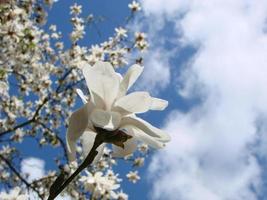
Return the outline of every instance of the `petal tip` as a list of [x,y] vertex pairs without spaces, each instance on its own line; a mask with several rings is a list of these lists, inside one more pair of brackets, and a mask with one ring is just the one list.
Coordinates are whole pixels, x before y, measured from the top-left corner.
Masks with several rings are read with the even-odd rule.
[[159,111],[165,110],[168,105],[168,101],[166,100],[161,99],[157,98],[152,98],[150,109],[153,110],[161,110]]

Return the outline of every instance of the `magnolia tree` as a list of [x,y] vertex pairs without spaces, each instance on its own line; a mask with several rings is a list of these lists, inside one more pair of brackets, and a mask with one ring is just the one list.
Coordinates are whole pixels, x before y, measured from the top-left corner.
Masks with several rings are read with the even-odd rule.
[[[61,32],[57,30],[57,25],[51,25],[46,30],[43,25],[46,21],[49,9],[53,5],[53,0],[36,1],[32,0],[0,0],[0,7],[0,67],[0,141],[1,145],[0,154],[0,200],[29,199],[54,199],[58,196],[71,199],[128,199],[128,195],[124,193],[121,183],[121,175],[114,173],[113,168],[117,163],[118,159],[122,159],[131,164],[133,169],[125,175],[133,184],[140,179],[137,169],[142,166],[149,151],[149,147],[158,149],[163,147],[170,139],[166,133],[138,117],[137,114],[146,112],[150,110],[162,110],[168,105],[167,101],[152,97],[144,91],[127,92],[143,71],[142,60],[142,52],[146,50],[148,46],[145,33],[130,30],[127,24],[141,9],[140,4],[134,1],[128,5],[131,13],[123,27],[119,27],[114,30],[114,35],[102,43],[91,46],[82,46],[79,41],[86,35],[85,26],[91,23],[96,23],[96,18],[90,13],[85,17],[81,17],[82,6],[75,4],[70,7],[71,21],[73,29],[70,35],[71,47],[65,48]],[[58,167],[41,178],[32,180],[28,179],[28,174],[23,174],[20,167],[20,162],[24,158],[22,153],[16,148],[18,143],[23,143],[25,138],[31,138],[42,147],[51,148],[60,152],[60,156],[51,159]],[[128,67],[127,72],[122,74],[117,72],[119,67]],[[85,104],[77,108],[78,97]],[[128,59],[131,55],[135,59]]]

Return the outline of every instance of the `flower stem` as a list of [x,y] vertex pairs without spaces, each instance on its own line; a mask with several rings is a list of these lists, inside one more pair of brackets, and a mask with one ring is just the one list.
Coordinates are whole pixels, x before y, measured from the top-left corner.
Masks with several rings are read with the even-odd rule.
[[101,134],[97,134],[92,148],[91,150],[83,162],[73,174],[65,181],[63,179],[61,174],[55,181],[50,188],[50,193],[48,199],[49,200],[54,200],[69,184],[79,173],[92,163],[94,159],[98,153],[96,149],[104,142],[103,138]]

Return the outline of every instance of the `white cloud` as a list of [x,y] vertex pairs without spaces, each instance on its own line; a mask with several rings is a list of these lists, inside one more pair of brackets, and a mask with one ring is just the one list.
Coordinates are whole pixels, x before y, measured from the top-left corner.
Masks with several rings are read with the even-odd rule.
[[142,2],[142,6],[145,11],[146,15],[148,15],[153,14],[151,15],[157,14],[158,16],[161,15],[175,15],[177,12],[178,9],[180,13],[182,10],[183,12],[187,10],[190,3],[189,2],[191,1],[177,0],[168,0],[167,2],[162,0],[156,0],[158,1],[152,0],[143,0]]
[[34,180],[42,178],[45,174],[45,162],[38,158],[30,157],[23,160],[22,159],[21,166],[21,172],[25,175],[27,176],[27,180],[30,182],[32,182]]
[[[266,157],[266,122],[261,120],[261,132],[257,126],[257,121],[260,115],[267,115],[267,38],[266,34],[267,2],[262,0],[250,1],[237,0],[195,1],[157,1],[147,0],[143,2],[145,14],[150,17],[172,20],[175,24],[176,31],[183,34],[181,38],[176,38],[176,41],[182,41],[184,45],[194,45],[198,50],[190,62],[190,66],[176,79],[185,86],[177,92],[185,97],[195,97],[199,94],[202,101],[198,106],[186,113],[175,112],[171,114],[166,124],[166,130],[171,133],[173,139],[166,149],[155,155],[149,169],[154,184],[152,194],[153,199],[165,199],[196,200],[201,199],[224,200],[258,199],[262,191],[262,172],[263,168],[257,159],[258,155]],[[261,148],[256,147],[255,143],[262,139]]]
[[145,65],[144,71],[142,75],[137,84],[137,87],[140,89],[148,90],[153,93],[157,93],[161,90],[165,89],[168,85],[170,80],[170,69],[168,61],[168,56],[164,55],[162,55],[160,50],[158,49],[153,49],[153,51],[149,52],[145,55],[145,60],[144,67]]
[[[27,176],[27,180],[30,182],[35,181],[33,180],[39,179],[45,176],[47,172],[46,173],[45,166],[45,161],[38,158],[33,157],[30,157],[23,159],[21,163],[21,172],[25,175]],[[35,192],[31,191],[29,191],[29,194],[30,200],[38,200],[39,198]],[[65,194],[66,195],[61,195],[56,198],[56,200],[71,200],[71,197]]]
[[152,93],[156,94],[166,89],[169,85],[171,76],[170,71],[170,66],[169,59],[174,52],[170,51],[166,51],[163,47],[168,39],[163,37],[158,37],[158,34],[163,30],[165,25],[163,20],[160,18],[155,18],[152,16],[147,16],[149,15],[144,16],[140,15],[140,16],[137,20],[132,22],[129,26],[129,28],[134,30],[138,32],[143,32],[148,33],[146,38],[149,44],[148,50],[144,51],[141,55],[144,59],[144,71],[141,77],[137,82],[136,89],[143,90],[147,90]]

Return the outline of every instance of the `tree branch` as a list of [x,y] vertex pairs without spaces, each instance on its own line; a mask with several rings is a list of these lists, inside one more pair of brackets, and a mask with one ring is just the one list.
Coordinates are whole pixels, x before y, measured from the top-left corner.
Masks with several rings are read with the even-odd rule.
[[104,142],[103,137],[101,134],[97,134],[92,148],[91,150],[83,162],[73,174],[65,181],[64,180],[64,175],[62,172],[55,181],[50,188],[50,194],[48,200],[54,200],[69,184],[79,173],[92,163],[98,152],[96,149]]
[[[66,146],[62,139],[56,134],[55,135],[56,139],[59,141],[63,149],[65,158],[66,158],[66,159],[68,163],[68,159]],[[50,128],[46,126],[43,122],[37,121],[36,122],[36,123],[41,125],[42,127],[46,129],[50,132],[53,133],[54,131]]]
[[133,137],[129,135],[128,135],[123,131],[118,129],[113,131],[109,131],[102,128],[96,127],[94,127],[95,130],[97,134],[92,148],[91,150],[83,162],[73,174],[65,181],[64,180],[64,173],[61,173],[55,181],[50,188],[50,194],[48,200],[54,200],[69,184],[80,172],[92,163],[95,157],[98,153],[97,149],[101,144],[106,143],[111,143],[113,144],[124,148],[124,142]]
[[10,169],[28,188],[30,188],[37,193],[37,195],[41,198],[39,199],[43,199],[43,197],[38,190],[29,183],[28,183],[26,179],[24,179],[12,164],[11,162],[2,155],[0,154],[1,161],[2,159]]
[[[0,137],[5,135],[18,129],[26,126],[36,121],[37,116],[38,116],[40,111],[45,104],[50,100],[50,93],[37,108],[32,118],[24,122],[19,124],[12,128],[6,130],[0,133]],[[59,84],[55,90],[56,93],[58,93],[61,88],[63,82],[68,76],[71,73],[72,69],[72,68],[69,70],[58,80]],[[68,87],[66,90],[69,89]]]

